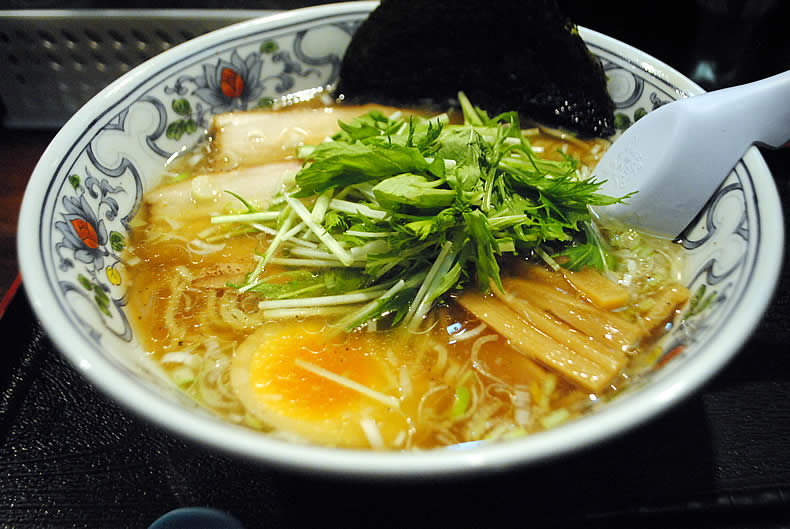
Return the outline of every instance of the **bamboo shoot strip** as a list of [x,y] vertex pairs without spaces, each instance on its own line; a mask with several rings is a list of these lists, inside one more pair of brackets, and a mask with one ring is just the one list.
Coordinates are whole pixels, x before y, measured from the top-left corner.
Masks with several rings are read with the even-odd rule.
[[626,305],[629,299],[629,293],[627,289],[609,279],[596,270],[588,268],[585,268],[579,271],[573,271],[565,269],[561,272],[566,280],[585,297],[591,301],[594,305],[606,310],[611,310],[623,307]]
[[517,349],[527,356],[555,370],[570,381],[590,391],[598,392],[605,388],[616,373],[599,365],[576,353],[542,333],[500,301],[492,297],[484,297],[481,293],[469,291],[459,297],[457,301],[479,319],[483,321],[505,338]]
[[548,316],[544,311],[538,309],[528,301],[506,294],[494,289],[494,294],[514,311],[523,316],[537,329],[577,353],[614,373],[619,372],[628,361],[624,352],[609,347],[557,320]]
[[555,288],[558,288],[566,292],[572,291],[572,287],[561,273],[557,273],[561,268],[557,270],[550,270],[543,266],[532,264],[526,264],[519,276],[525,279],[533,280]]
[[563,293],[559,290],[534,281],[513,279],[503,280],[503,286],[506,291],[529,301],[542,310],[550,313],[571,326],[601,342],[621,350],[625,350],[635,345],[645,335],[640,327],[613,313],[604,312],[568,294]]

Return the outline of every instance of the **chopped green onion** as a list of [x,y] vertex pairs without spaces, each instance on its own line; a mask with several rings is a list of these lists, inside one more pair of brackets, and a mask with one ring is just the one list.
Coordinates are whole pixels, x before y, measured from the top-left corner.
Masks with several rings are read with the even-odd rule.
[[456,387],[454,401],[450,413],[450,419],[457,419],[465,414],[469,406],[471,399],[471,394],[468,388],[462,386]]

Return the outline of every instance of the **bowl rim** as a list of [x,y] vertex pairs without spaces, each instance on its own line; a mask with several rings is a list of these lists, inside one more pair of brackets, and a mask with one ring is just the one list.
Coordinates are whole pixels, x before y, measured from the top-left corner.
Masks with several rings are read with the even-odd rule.
[[[33,309],[52,342],[82,376],[123,408],[171,433],[234,456],[295,470],[372,477],[435,477],[503,470],[553,459],[610,439],[655,417],[700,388],[734,356],[753,331],[771,299],[781,271],[784,223],[757,231],[761,242],[756,246],[755,265],[749,283],[731,313],[730,321],[737,321],[710,338],[704,349],[689,360],[682,376],[665,377],[589,417],[522,439],[469,448],[407,452],[376,452],[288,443],[187,409],[153,392],[144,382],[133,379],[87,347],[82,347],[83,337],[74,329],[64,314],[50,308],[57,305],[55,295],[41,284],[47,273],[39,255],[36,237],[43,219],[41,208],[51,176],[63,157],[64,146],[93,123],[96,117],[118,102],[127,91],[179,56],[194,53],[226,38],[334,16],[371,11],[379,3],[366,1],[323,5],[294,10],[234,24],[176,46],[128,72],[91,99],[61,129],[43,153],[29,180],[20,212],[17,247],[25,291]],[[691,94],[703,91],[678,71],[634,47],[590,29],[578,27],[584,40],[593,40],[632,59],[634,66],[676,86],[686,86]],[[758,150],[752,147],[743,159],[761,181],[753,189],[762,214],[782,221],[782,210],[776,187]]]

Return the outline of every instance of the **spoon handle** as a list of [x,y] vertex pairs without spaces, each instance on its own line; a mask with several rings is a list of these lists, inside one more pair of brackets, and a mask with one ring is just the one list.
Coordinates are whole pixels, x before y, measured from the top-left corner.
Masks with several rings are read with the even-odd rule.
[[752,142],[775,148],[783,146],[790,138],[790,70],[768,78],[745,84],[712,92],[695,98],[693,111],[707,118],[701,122],[708,121],[706,128],[712,135],[721,134],[729,148],[737,150],[740,156]]
[[672,238],[676,236],[689,224],[737,163],[754,143],[779,148],[790,138],[790,70],[766,79],[675,101],[657,109],[633,124],[614,142],[596,167],[594,174],[602,181],[601,193],[619,197],[633,191],[639,191],[625,202],[594,209],[602,220],[610,218],[655,234]]

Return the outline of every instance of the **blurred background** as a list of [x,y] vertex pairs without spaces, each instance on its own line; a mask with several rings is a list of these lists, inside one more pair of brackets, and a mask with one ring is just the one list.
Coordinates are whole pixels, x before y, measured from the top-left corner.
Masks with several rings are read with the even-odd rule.
[[790,3],[785,0],[710,0],[655,2],[630,2],[626,10],[620,5],[616,8],[601,7],[610,3],[561,0],[560,4],[568,16],[578,24],[600,31],[645,51],[679,70],[708,90],[739,84],[769,76],[790,69],[790,41],[787,37],[786,28],[790,18]]

